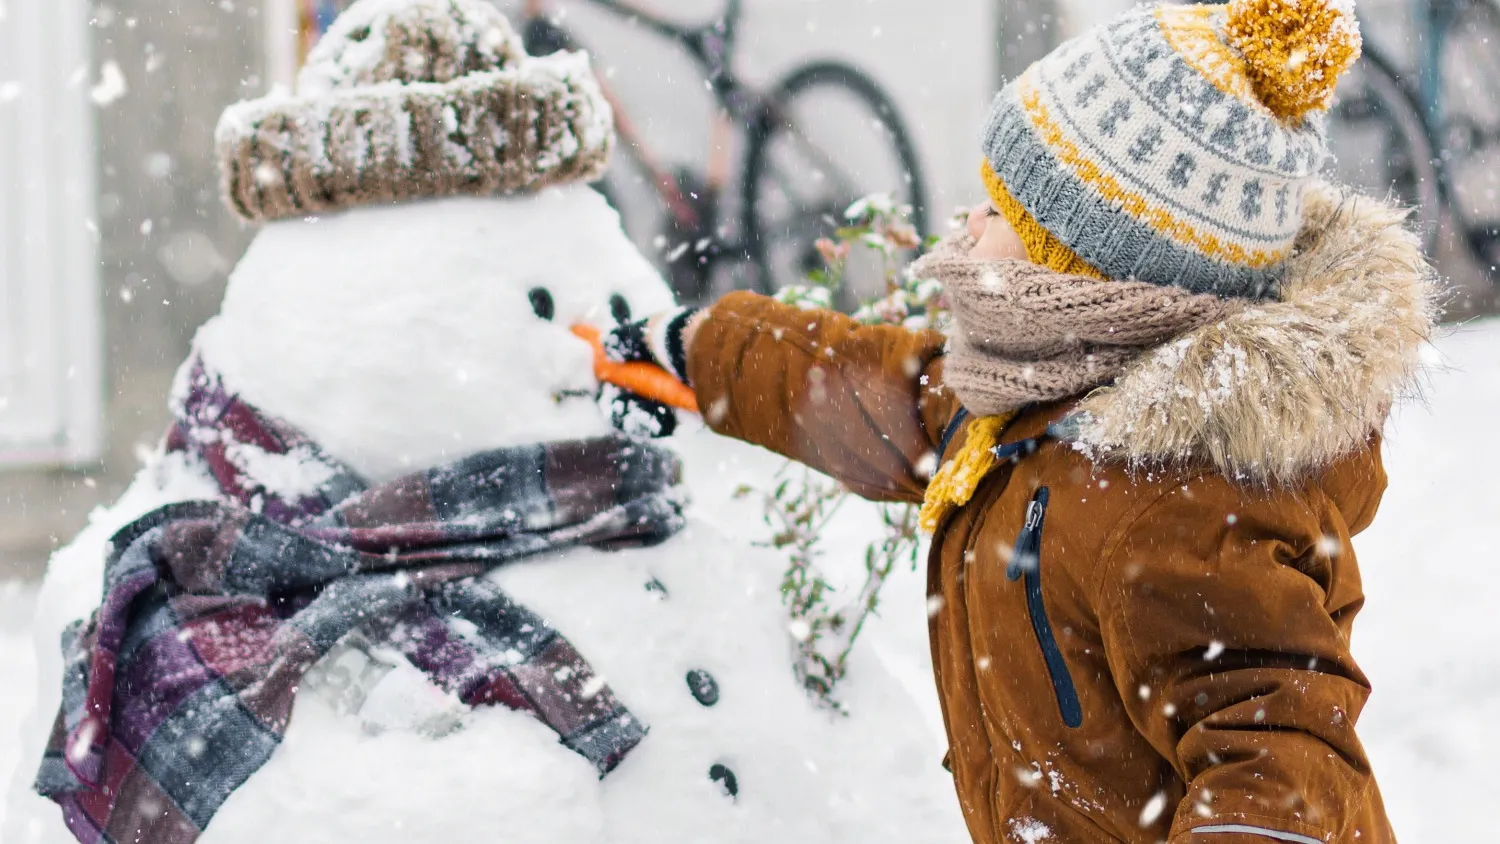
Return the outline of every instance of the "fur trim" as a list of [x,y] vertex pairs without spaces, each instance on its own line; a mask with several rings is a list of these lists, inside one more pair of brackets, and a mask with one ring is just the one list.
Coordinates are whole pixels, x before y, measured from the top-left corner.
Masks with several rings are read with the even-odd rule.
[[1321,185],[1308,193],[1304,225],[1286,272],[1280,301],[1253,304],[1219,322],[1193,331],[1139,359],[1111,386],[1094,391],[1081,402],[1072,428],[1076,445],[1095,460],[1126,462],[1141,469],[1209,465],[1233,479],[1267,485],[1293,483],[1363,446],[1384,421],[1396,397],[1415,390],[1421,346],[1434,334],[1437,280],[1416,236],[1405,228],[1405,213],[1386,204]]

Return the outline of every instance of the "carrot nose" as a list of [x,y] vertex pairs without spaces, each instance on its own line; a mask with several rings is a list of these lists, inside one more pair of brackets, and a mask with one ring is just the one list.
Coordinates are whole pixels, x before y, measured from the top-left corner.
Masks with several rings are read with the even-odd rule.
[[601,332],[593,325],[577,324],[570,329],[573,334],[588,343],[592,349],[594,374],[599,382],[608,383],[645,398],[679,409],[695,413],[700,412],[696,396],[691,388],[674,377],[663,368],[649,363],[623,363],[609,359],[604,350]]

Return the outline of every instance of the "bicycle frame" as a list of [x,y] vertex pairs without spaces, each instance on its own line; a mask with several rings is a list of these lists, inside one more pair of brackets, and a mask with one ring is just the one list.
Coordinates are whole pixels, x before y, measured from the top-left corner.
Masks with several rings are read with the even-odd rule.
[[[632,24],[643,26],[657,35],[677,42],[696,62],[719,94],[719,86],[734,82],[731,70],[738,27],[742,14],[742,0],[729,0],[723,12],[708,24],[691,27],[683,26],[655,16],[643,9],[623,0],[585,0],[585,2],[610,12]],[[725,101],[726,108],[733,105]]]
[[[743,84],[732,68],[743,5],[742,0],[727,0],[720,14],[703,24],[683,25],[661,18],[633,0],[580,0],[652,35],[668,39],[682,48],[695,64],[717,105],[709,131],[707,165],[699,179],[683,181],[651,152],[618,99],[601,80],[601,87],[615,110],[616,131],[622,143],[619,148],[646,174],[677,235],[683,237],[673,252],[692,243],[701,266],[724,260],[754,260],[743,231],[738,241],[730,241],[727,228],[720,224],[727,220],[716,200],[726,195],[733,174],[732,139],[736,122],[747,136],[782,117],[774,93],[763,93]],[[792,140],[836,184],[856,185],[858,179],[848,178],[838,163],[793,131]],[[545,19],[546,8],[558,0],[528,0],[524,10],[529,20]],[[560,32],[562,44],[579,45],[559,23],[550,24]]]
[[[727,118],[748,122],[761,109],[761,98],[748,94],[732,71],[736,34],[742,14],[742,0],[729,0],[723,12],[707,24],[685,26],[664,19],[626,0],[582,0],[680,46],[696,64],[723,112],[710,127],[710,157],[705,180],[710,189],[719,190],[727,183],[730,170],[728,137],[732,129]],[[677,179],[653,154],[618,99],[601,80],[601,86],[615,111],[617,132],[623,142],[622,148],[648,176],[668,214],[684,229],[701,231],[704,227],[699,210],[685,194]],[[528,4],[527,14],[538,14],[545,4],[539,1]]]
[[[1411,0],[1411,19],[1420,44],[1413,73],[1414,85],[1408,83],[1407,88],[1415,97],[1427,126],[1428,135],[1436,142],[1441,141],[1448,116],[1448,106],[1443,96],[1444,75],[1442,58],[1448,46],[1448,38],[1451,26],[1462,10],[1471,4],[1489,2],[1491,0]],[[1377,49],[1367,44],[1366,50]]]
[[1418,96],[1431,131],[1442,124],[1444,108],[1442,101],[1442,70],[1441,61],[1449,25],[1456,15],[1455,0],[1412,0],[1412,16],[1420,37],[1422,47],[1417,66]]

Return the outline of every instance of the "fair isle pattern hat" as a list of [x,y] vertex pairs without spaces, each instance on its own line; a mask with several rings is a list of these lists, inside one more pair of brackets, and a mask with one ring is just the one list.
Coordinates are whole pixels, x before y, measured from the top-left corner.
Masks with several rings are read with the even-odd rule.
[[613,114],[583,53],[565,53],[542,58],[529,56],[504,14],[484,0],[360,0],[339,16],[300,72],[296,95],[277,94],[235,105],[224,112],[215,134],[223,192],[231,208],[246,221],[262,221],[335,212],[355,207],[455,195],[493,195],[533,191],[561,183],[593,180],[602,175],[614,142]]
[[1222,296],[1271,298],[1301,225],[1304,194],[1328,158],[1323,117],[1338,78],[1360,54],[1361,40],[1351,0],[1235,0],[1227,5],[1142,7],[1061,46],[1000,92],[984,134],[985,178],[998,207],[1019,230],[1034,260],[1062,269],[1079,259],[1106,278],[1136,280]]

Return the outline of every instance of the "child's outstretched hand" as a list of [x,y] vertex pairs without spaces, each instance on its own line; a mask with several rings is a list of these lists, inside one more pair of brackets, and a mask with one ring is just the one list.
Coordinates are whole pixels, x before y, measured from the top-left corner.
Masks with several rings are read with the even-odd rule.
[[669,437],[678,427],[675,409],[697,412],[696,398],[686,382],[686,351],[683,338],[684,331],[698,311],[684,308],[660,314],[647,319],[621,325],[601,337],[587,326],[575,327],[574,332],[595,346],[595,373],[603,388],[602,397],[613,426],[632,436]]

